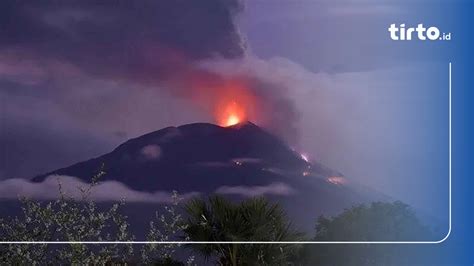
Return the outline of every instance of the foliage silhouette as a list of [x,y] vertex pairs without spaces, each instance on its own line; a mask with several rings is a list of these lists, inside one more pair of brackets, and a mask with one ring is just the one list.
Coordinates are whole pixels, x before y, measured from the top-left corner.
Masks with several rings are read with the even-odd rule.
[[[252,198],[239,203],[234,203],[220,196],[211,196],[208,201],[197,199],[190,201],[185,207],[188,217],[188,227],[184,230],[190,239],[194,241],[284,241],[301,239],[302,235],[294,230],[282,208],[277,204],[272,204],[263,198]],[[298,246],[294,245],[270,244],[203,244],[190,245],[195,250],[208,259],[216,257],[219,265],[286,265],[292,258]]]

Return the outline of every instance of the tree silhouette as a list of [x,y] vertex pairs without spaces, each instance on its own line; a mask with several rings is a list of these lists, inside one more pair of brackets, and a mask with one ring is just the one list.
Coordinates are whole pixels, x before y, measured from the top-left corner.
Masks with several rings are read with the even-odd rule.
[[[302,236],[295,231],[287,220],[286,214],[278,204],[272,204],[262,198],[254,198],[236,204],[220,196],[213,196],[207,201],[200,199],[191,200],[185,207],[189,216],[185,232],[192,241],[274,241],[297,240]],[[196,244],[190,246],[206,258],[217,257],[217,262],[221,265],[275,265],[286,264],[291,258],[297,246],[288,245],[234,244]]]
[[[430,230],[419,221],[414,212],[409,206],[398,201],[393,203],[374,202],[369,205],[360,205],[346,210],[339,215],[331,218],[322,216],[317,220],[315,241],[402,241],[430,240],[431,235]],[[346,245],[322,245],[305,247],[304,253],[309,264],[322,265],[413,265],[424,251],[424,247],[419,247],[399,245],[389,245],[350,244]]]

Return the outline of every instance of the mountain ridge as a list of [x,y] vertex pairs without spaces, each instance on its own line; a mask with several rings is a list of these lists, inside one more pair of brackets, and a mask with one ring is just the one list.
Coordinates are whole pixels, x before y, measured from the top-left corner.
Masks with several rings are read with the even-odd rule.
[[[182,167],[190,167],[205,163],[220,162],[223,166],[233,167],[236,159],[260,161],[260,167],[275,167],[293,171],[304,171],[311,164],[302,158],[300,154],[286,146],[284,142],[265,130],[250,122],[247,122],[228,127],[222,127],[208,123],[198,123],[188,124],[176,127],[168,127],[130,139],[118,146],[110,152],[100,156],[32,178],[32,182],[40,182],[50,175],[67,175],[79,177],[85,181],[99,171],[102,164],[106,164],[104,171],[108,174],[117,175],[118,180],[136,189],[142,189],[159,188],[155,186],[147,187],[135,186],[130,177],[126,177],[119,171],[124,171],[131,175],[131,167],[138,171],[138,175],[149,177],[154,173],[164,173],[174,176],[174,172],[182,172]],[[139,171],[140,166],[144,167],[145,171]],[[107,175],[104,180],[110,180]],[[150,171],[146,172],[147,167]]]
[[196,123],[160,129],[126,141],[104,155],[34,177],[32,182],[41,182],[51,175],[73,176],[89,183],[92,176],[104,166],[104,174],[99,182],[116,181],[120,182],[132,190],[150,193],[178,190],[180,194],[197,192],[201,197],[218,193],[235,200],[256,196],[263,196],[281,204],[303,229],[313,229],[315,218],[321,214],[332,215],[356,204],[385,199],[383,195],[350,181],[337,171],[331,169],[318,162],[312,162],[288,146],[280,139],[269,132],[250,122],[224,127],[208,123]]

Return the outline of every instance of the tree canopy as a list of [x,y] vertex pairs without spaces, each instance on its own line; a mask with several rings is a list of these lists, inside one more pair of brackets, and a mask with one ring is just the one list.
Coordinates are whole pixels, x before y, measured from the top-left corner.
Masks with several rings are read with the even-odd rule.
[[[362,204],[351,208],[334,217],[329,218],[322,216],[318,218],[316,225],[316,234],[313,240],[322,241],[405,241],[429,240],[431,236],[430,230],[420,222],[413,210],[407,204],[397,201],[392,203],[380,202],[374,202],[369,205]],[[364,244],[348,245],[328,245],[306,246],[303,252],[308,264],[315,265],[411,265],[415,261],[420,258],[425,249],[420,247],[397,245],[376,245]]]
[[[185,208],[189,216],[185,232],[192,241],[274,241],[297,240],[302,236],[293,229],[283,209],[277,204],[272,204],[263,198],[254,198],[238,203],[234,203],[220,196],[211,196],[208,201],[197,199],[190,201]],[[206,258],[217,257],[217,262],[222,265],[277,265],[287,263],[294,254],[296,246],[286,245],[239,244],[209,244],[205,245],[191,245],[196,250]]]

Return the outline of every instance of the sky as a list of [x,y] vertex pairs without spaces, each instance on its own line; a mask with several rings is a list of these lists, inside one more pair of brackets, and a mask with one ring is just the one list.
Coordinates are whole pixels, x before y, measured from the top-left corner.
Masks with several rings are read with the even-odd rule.
[[301,149],[347,176],[411,204],[439,217],[446,218],[448,202],[448,130],[448,63],[454,56],[451,44],[439,42],[393,42],[388,36],[387,28],[393,23],[436,25],[441,29],[453,29],[454,11],[448,2],[439,1],[395,1],[280,1],[272,5],[267,1],[250,1],[240,21],[250,44],[251,53],[276,65],[290,66],[294,71],[285,70],[292,78],[297,77],[298,82],[294,83],[290,95],[297,103],[301,115],[299,125]]
[[[215,107],[229,87],[241,82],[255,99],[249,118],[283,138],[293,147],[339,171],[349,178],[432,213],[444,215],[447,205],[447,62],[446,43],[394,43],[390,39],[386,28],[393,22],[416,23],[415,17],[428,24],[435,20],[437,9],[450,12],[441,4],[424,13],[423,2],[409,2],[299,1],[239,1],[229,0],[179,1],[106,2],[80,1],[69,3],[40,1],[30,2],[4,1],[0,2],[0,27],[4,33],[0,37],[0,178],[26,178],[106,153],[126,140],[164,127],[194,122],[215,122]],[[448,19],[441,27],[450,28]]]

